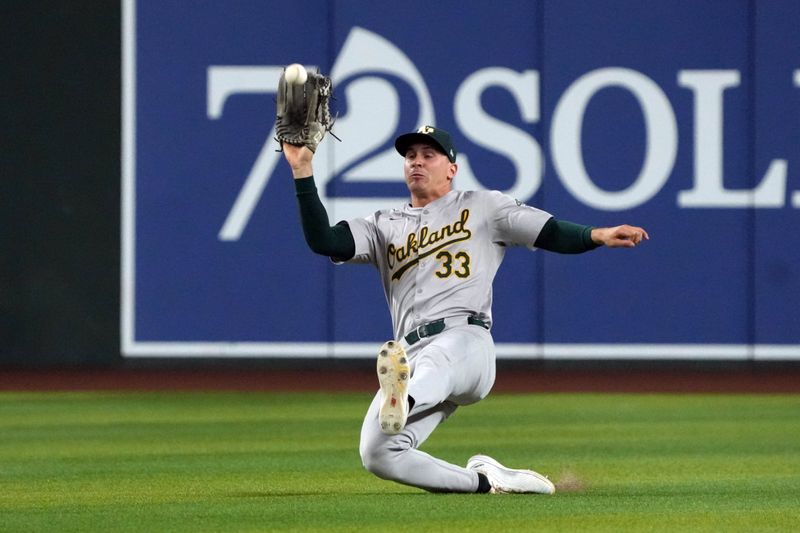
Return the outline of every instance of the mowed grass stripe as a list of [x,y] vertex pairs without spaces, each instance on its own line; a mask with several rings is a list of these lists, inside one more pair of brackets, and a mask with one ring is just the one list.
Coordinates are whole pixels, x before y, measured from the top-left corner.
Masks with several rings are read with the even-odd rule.
[[365,394],[179,393],[0,393],[0,531],[485,531],[489,530],[556,531],[685,530],[700,531],[786,531],[795,528],[800,498],[800,397],[788,395],[639,395],[561,394],[494,395],[479,404],[461,409],[435,433],[422,449],[460,465],[476,452],[489,453],[508,465],[530,466],[573,489],[553,496],[436,495],[377,479],[361,468],[357,450],[361,419],[371,397]]

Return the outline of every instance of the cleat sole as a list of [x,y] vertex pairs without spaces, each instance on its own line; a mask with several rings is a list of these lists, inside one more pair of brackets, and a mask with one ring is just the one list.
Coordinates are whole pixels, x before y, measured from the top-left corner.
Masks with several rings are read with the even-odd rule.
[[379,415],[379,422],[382,432],[386,434],[396,434],[402,431],[405,426],[408,414],[408,393],[407,388],[410,375],[410,369],[404,349],[397,342],[389,341],[380,348],[377,366],[377,370],[382,399]]

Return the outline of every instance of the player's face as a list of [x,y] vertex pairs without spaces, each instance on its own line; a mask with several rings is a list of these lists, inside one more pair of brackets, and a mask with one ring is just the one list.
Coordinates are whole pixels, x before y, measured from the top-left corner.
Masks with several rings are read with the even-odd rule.
[[457,171],[457,165],[450,162],[446,155],[429,145],[420,143],[411,145],[406,152],[404,160],[404,170],[406,182],[410,192],[413,206],[418,207],[423,206],[444,195],[451,190],[451,182]]

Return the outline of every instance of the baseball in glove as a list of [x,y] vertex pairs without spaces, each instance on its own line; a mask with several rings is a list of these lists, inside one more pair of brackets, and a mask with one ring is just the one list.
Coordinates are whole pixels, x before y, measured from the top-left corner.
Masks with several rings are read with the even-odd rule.
[[275,125],[276,135],[276,140],[279,144],[286,143],[298,146],[304,145],[314,152],[326,133],[331,130],[333,123],[329,107],[332,91],[331,79],[318,73],[307,72],[307,80],[303,83],[291,83],[286,80],[286,70],[279,79],[277,99],[277,113]]

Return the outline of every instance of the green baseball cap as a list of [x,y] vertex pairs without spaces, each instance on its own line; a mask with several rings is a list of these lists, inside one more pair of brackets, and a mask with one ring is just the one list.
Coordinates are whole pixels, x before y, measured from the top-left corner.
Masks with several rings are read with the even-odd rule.
[[446,155],[451,163],[456,163],[457,152],[452,142],[450,135],[447,131],[433,127],[433,126],[426,125],[421,127],[415,132],[404,134],[398,137],[395,141],[395,147],[400,155],[405,156],[409,146],[416,143],[423,143],[433,146]]

